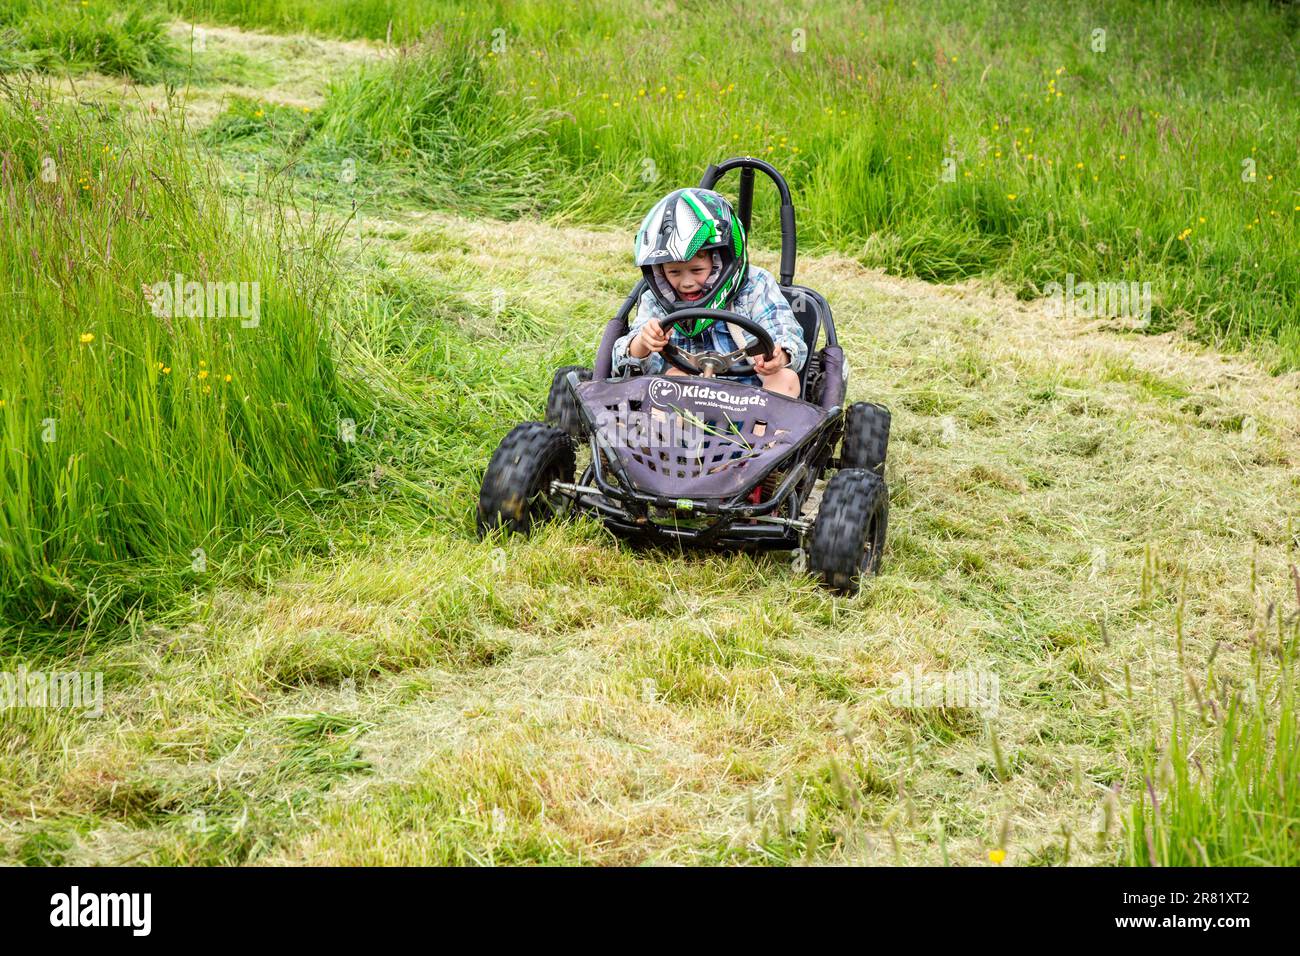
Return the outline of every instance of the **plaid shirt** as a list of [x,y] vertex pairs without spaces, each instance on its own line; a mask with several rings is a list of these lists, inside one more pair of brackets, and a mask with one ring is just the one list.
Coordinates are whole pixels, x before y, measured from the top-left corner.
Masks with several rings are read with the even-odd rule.
[[[789,367],[798,373],[808,357],[802,331],[775,278],[768,271],[750,264],[746,281],[737,294],[732,310],[753,320],[767,330],[777,347],[784,347],[790,355]],[[662,320],[667,315],[648,289],[638,301],[637,315],[627,334],[615,341],[612,353],[612,368],[616,373],[627,367],[638,368],[646,374],[659,374],[664,371],[665,361],[659,353],[651,353],[644,359],[638,359],[629,353],[629,346],[644,324],[651,319]],[[699,336],[688,338],[674,325],[669,339],[677,348],[694,353],[710,350],[726,353],[738,347],[727,325],[718,320]]]

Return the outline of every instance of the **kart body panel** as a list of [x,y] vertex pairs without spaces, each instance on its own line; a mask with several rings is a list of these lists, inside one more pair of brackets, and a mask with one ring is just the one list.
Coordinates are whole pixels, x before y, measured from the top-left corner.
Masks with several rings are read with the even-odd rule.
[[[578,485],[555,489],[570,500],[576,510],[595,513],[619,536],[704,547],[790,550],[799,546],[809,524],[801,519],[802,507],[832,453],[842,419],[839,406],[829,409],[749,385],[718,378],[657,375],[583,382],[572,372],[567,380],[581,411],[592,460]],[[753,501],[755,488],[770,491],[762,500]]]

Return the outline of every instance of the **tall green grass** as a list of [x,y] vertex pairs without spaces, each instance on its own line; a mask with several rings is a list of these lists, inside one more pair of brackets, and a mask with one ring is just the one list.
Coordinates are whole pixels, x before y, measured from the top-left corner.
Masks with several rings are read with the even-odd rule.
[[167,35],[167,12],[152,0],[7,0],[0,8],[0,74],[24,69],[59,70],[93,69],[105,73],[122,75],[139,82],[155,82],[181,61],[179,51]]
[[[1189,866],[1300,865],[1300,715],[1297,711],[1294,664],[1300,633],[1300,609],[1289,616],[1272,608],[1252,650],[1255,674],[1245,688],[1217,694],[1212,670],[1203,690],[1193,686],[1195,708],[1190,712],[1177,705],[1167,747],[1153,741],[1145,755],[1147,790],[1138,794],[1126,819],[1124,857],[1129,865]],[[1300,581],[1297,577],[1297,599],[1300,604]]]
[[332,86],[313,130],[314,155],[339,159],[351,158],[385,174],[404,171],[407,197],[468,213],[509,215],[532,207],[555,163],[544,137],[543,117],[513,97],[503,96],[489,75],[492,66],[482,63],[470,48],[444,47],[437,57],[408,52],[377,67],[362,68],[356,75]]
[[[0,303],[6,345],[0,352],[0,618],[56,626],[109,616],[198,581],[220,561],[231,536],[250,533],[286,499],[338,481],[343,465],[337,431],[343,401],[330,352],[330,236],[297,228],[273,210],[229,207],[211,170],[188,149],[183,130],[156,119],[143,128],[77,107],[54,107],[40,90],[9,90],[0,108],[0,279],[7,290]],[[176,273],[196,282],[245,283],[257,313],[223,317],[156,314],[149,297],[156,282],[173,282]]]
[[[424,39],[410,54],[336,85],[327,105],[351,142],[401,144],[411,138],[400,90],[411,83],[411,102],[421,103],[430,77],[457,77],[467,50],[477,56],[471,102],[507,104],[511,123],[446,124],[448,149],[411,150],[414,177],[431,185],[422,199],[454,206],[460,182],[484,181],[531,196],[525,210],[512,200],[504,208],[576,221],[632,224],[667,189],[697,180],[706,163],[743,152],[770,159],[792,179],[805,246],[844,251],[869,264],[937,281],[996,274],[1031,298],[1052,281],[1140,281],[1153,286],[1152,330],[1182,329],[1213,343],[1236,347],[1255,341],[1275,342],[1278,366],[1300,363],[1300,187],[1295,130],[1300,127],[1300,14],[1292,7],[1261,3],[1165,2],[1158,12],[1135,0],[1033,6],[1007,0],[939,0],[917,5],[842,2],[803,7],[721,3],[674,15],[636,3],[461,4],[407,0],[368,4],[175,0],[173,8],[188,15],[377,38]],[[503,163],[494,147],[511,128],[530,132],[542,125],[545,144],[528,137],[527,162]],[[774,238],[771,199],[763,194],[756,209],[759,239]],[[482,136],[486,149],[476,155],[464,137]],[[1091,48],[1097,29],[1106,30],[1104,52]],[[953,160],[954,181],[943,180],[945,159]],[[1255,179],[1243,181],[1246,160],[1254,163]],[[542,173],[542,188],[524,188]]]
[[417,47],[380,64],[365,66],[332,84],[323,108],[303,110],[243,97],[232,97],[224,112],[199,135],[202,143],[217,150],[224,163],[241,174],[252,174],[267,161],[291,171],[287,179],[301,198],[353,201],[370,209],[405,203],[449,209],[464,214],[511,218],[537,209],[555,165],[555,150],[547,135],[546,117],[531,106],[500,95],[495,79],[469,48],[439,47],[436,55]]
[[165,0],[166,6],[176,14],[200,21],[216,21],[282,32],[304,30],[347,38],[384,39],[390,35],[397,40],[412,39],[435,23],[434,16],[440,11],[424,0],[271,0]]

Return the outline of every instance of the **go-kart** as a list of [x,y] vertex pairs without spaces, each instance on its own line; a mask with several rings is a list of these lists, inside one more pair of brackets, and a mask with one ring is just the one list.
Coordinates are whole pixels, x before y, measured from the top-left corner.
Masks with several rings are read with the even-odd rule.
[[[668,343],[662,357],[685,375],[611,374],[613,343],[628,332],[628,318],[646,287],[642,278],[607,325],[591,369],[569,366],[555,371],[544,422],[519,423],[503,438],[486,469],[476,513],[480,537],[497,528],[523,533],[561,512],[591,512],[619,537],[695,547],[794,550],[796,569],[813,571],[831,590],[856,594],[862,575],[878,571],[885,543],[889,503],[884,474],[891,413],[879,404],[860,402],[844,407],[846,371],[830,308],[821,294],[793,282],[796,254],[795,214],[787,183],[772,165],[754,158],[739,157],[708,167],[700,185],[708,190],[730,169],[740,170],[737,215],[749,234],[755,169],[769,177],[780,192],[781,246],[780,287],[802,329],[809,350],[796,399],[735,380],[754,374],[751,356],[773,354],[774,344],[766,329],[742,314],[720,309],[688,308],[672,313],[674,323],[706,317],[735,324],[754,340],[730,353],[688,352]],[[576,483],[575,439],[589,446],[590,457]],[[810,518],[818,482],[833,471]]]

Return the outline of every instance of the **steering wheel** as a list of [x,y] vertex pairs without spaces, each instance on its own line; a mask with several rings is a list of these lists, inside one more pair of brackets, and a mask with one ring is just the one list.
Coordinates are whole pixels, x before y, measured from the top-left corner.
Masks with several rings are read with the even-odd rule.
[[687,352],[669,342],[664,345],[661,353],[666,361],[688,375],[743,377],[755,374],[753,363],[744,357],[760,355],[771,356],[776,346],[768,331],[752,319],[728,310],[705,308],[688,308],[673,313],[660,321],[666,333],[681,320],[704,318],[733,323],[757,339],[749,345],[724,354],[713,350],[701,352]]

